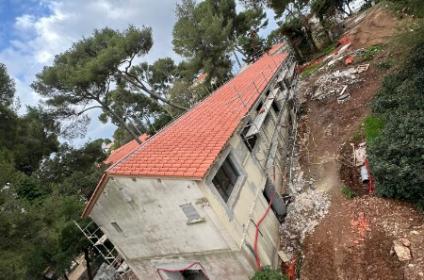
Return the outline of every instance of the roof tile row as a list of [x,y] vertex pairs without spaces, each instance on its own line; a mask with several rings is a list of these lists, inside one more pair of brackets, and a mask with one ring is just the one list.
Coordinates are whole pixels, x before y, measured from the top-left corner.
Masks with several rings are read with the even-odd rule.
[[203,178],[239,124],[241,120],[249,111],[286,57],[287,53],[277,53],[273,55],[265,54],[254,63],[227,83],[220,87],[206,99],[142,144],[131,150],[107,170],[107,174],[116,175],[172,177],[186,177],[196,179]]

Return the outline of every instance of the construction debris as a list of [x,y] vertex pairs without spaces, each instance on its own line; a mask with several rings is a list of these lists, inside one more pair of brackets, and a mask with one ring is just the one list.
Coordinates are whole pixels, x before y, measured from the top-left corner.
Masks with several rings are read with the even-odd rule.
[[115,269],[111,266],[106,263],[103,263],[98,270],[97,274],[95,275],[94,280],[115,280],[119,279]]
[[330,202],[327,194],[320,191],[310,189],[296,196],[295,201],[288,205],[288,213],[283,224],[281,225],[280,230],[282,238],[281,241],[281,254],[287,259],[291,259],[300,249],[300,247],[306,235],[313,232],[314,228],[318,225],[319,221],[325,216],[329,209]]
[[345,42],[340,48],[331,54],[324,58],[323,63],[324,61],[324,63],[328,61],[327,66],[332,66],[338,62],[339,61],[343,60],[344,56],[343,54],[347,51],[351,44],[350,42]]
[[350,94],[345,92],[347,91],[346,90],[348,86],[346,85],[345,85],[337,98],[338,105],[339,104],[341,104],[349,100],[350,98]]
[[367,143],[363,142],[358,145],[358,148],[355,149],[353,143],[350,144],[352,145],[354,150],[353,153],[354,165],[358,167],[363,165],[365,164],[366,156],[366,144]]
[[364,165],[362,166],[361,166],[360,170],[360,174],[362,183],[368,183],[369,179],[369,173],[366,166]]
[[370,64],[360,64],[362,65],[358,65],[356,69],[357,73],[360,74],[360,73],[368,71]]
[[351,67],[344,70],[337,70],[333,72],[328,74],[324,74],[319,78],[315,81],[316,90],[311,93],[311,100],[323,100],[331,96],[338,94],[337,100],[339,104],[346,102],[350,99],[350,95],[347,91],[348,86],[362,81],[358,74],[362,73],[368,70],[370,64],[363,64],[356,67]]
[[337,70],[329,74],[324,74],[314,83],[317,88],[312,94],[311,99],[314,100],[323,100],[329,97],[340,93],[344,94],[347,88],[347,86],[356,83],[360,81],[359,77],[356,74],[356,69],[352,67],[347,69],[343,71]]

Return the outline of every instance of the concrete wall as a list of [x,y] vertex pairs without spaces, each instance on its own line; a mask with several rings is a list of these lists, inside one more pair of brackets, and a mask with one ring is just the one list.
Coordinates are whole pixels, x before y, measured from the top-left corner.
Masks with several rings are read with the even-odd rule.
[[[161,258],[157,258],[149,260],[137,259],[131,261],[132,267],[138,274],[142,276],[141,280],[157,279],[158,275],[157,268],[166,267],[169,263],[171,267],[180,264],[183,266],[189,264],[194,261],[200,262],[204,270],[204,273],[212,280],[230,279],[239,280],[247,280],[251,276],[251,272],[246,270],[245,259],[240,252],[216,252],[212,254],[201,254],[194,256],[172,256]],[[162,279],[171,280],[179,279],[175,277],[175,273],[168,273],[161,271]],[[195,266],[192,268],[199,268],[199,266]]]
[[[150,267],[148,275],[154,274],[155,268],[154,264],[159,264],[157,260],[181,257],[191,260],[199,260],[198,253],[208,255],[210,260],[220,260],[212,255],[216,252],[220,254],[227,252],[231,253],[231,248],[236,248],[236,244],[225,233],[203,195],[194,181],[174,180],[165,180],[145,178],[138,178],[114,177],[108,184],[91,212],[90,216],[108,237],[128,263],[142,279],[156,279],[143,277],[147,272],[140,267]],[[191,202],[204,221],[188,225],[186,216],[179,205]],[[228,265],[222,267],[223,271],[234,269],[232,263],[228,261]],[[118,232],[112,223],[117,223],[123,232]],[[222,274],[211,274],[218,279]],[[207,267],[214,267],[214,263],[209,263]]]
[[[259,135],[257,146],[251,153],[237,131],[203,181],[177,180],[168,179],[116,177],[110,179],[93,209],[90,216],[105,233],[136,274],[142,279],[158,279],[156,268],[171,264],[175,267],[182,267],[189,262],[200,261],[210,279],[247,279],[253,274],[256,267],[253,250],[256,230],[255,226],[267,209],[268,203],[262,192],[268,177],[277,185],[281,184],[283,176],[282,168],[263,169],[267,165],[268,155],[273,142],[281,145],[271,153],[275,161],[280,161],[287,141],[288,108],[285,101],[281,101],[283,113],[280,119],[271,109],[268,117],[263,126],[267,136]],[[279,223],[273,212],[269,211],[260,227],[258,242],[258,250],[262,265],[271,265],[276,267],[278,263],[277,251],[279,246]],[[231,157],[241,175],[228,202],[224,202],[212,183],[212,179],[220,166],[227,156]],[[190,202],[201,218],[200,222],[191,224],[180,206]],[[283,129],[276,134],[276,125]],[[250,113],[254,119],[255,110]]]
[[[256,229],[255,225],[268,208],[268,203],[263,193],[267,179],[274,183],[279,193],[284,180],[284,162],[288,146],[290,109],[286,98],[288,93],[279,95],[280,113],[277,113],[271,108],[260,132],[254,150],[250,152],[239,133],[244,125],[240,126],[239,132],[234,134],[229,143],[228,147],[222,152],[215,165],[210,171],[205,181],[199,182],[199,186],[216,214],[228,233],[239,246],[242,253],[249,263],[249,268],[253,272],[255,266],[253,249]],[[276,266],[278,262],[277,253],[279,245],[279,223],[273,212],[269,211],[260,228],[260,232],[258,241],[259,255],[263,265],[269,265]],[[242,177],[240,181],[241,186],[235,186],[229,201],[225,203],[213,185],[212,179],[222,163],[229,155],[239,169],[241,168]],[[248,115],[253,119],[257,113],[255,109]],[[275,147],[271,149],[274,142]]]

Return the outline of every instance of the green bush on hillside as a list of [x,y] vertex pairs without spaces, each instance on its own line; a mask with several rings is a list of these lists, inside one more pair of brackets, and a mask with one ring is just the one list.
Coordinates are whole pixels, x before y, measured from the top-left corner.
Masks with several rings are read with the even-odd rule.
[[280,272],[282,271],[275,270],[269,267],[265,267],[260,271],[256,272],[254,276],[250,279],[253,280],[287,280],[289,279]]
[[379,121],[376,126],[370,125],[379,129],[372,136],[373,141],[369,143],[368,153],[373,174],[376,179],[377,193],[382,196],[401,199],[416,203],[424,209],[424,80],[424,44],[419,44],[411,53],[409,58],[398,73],[386,77],[380,90],[373,102],[373,113]]
[[400,11],[405,11],[419,17],[424,17],[424,1],[420,0],[387,0],[392,3],[393,3],[394,7],[395,8]]
[[364,124],[365,136],[368,143],[370,143],[378,136],[384,125],[384,124],[383,120],[375,116],[370,115],[372,116],[369,116],[365,119]]

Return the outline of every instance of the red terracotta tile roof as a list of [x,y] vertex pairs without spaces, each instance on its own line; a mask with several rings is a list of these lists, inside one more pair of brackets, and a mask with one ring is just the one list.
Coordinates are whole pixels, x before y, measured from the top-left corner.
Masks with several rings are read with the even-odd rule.
[[[117,162],[129,154],[140,145],[134,140],[131,141],[112,151],[108,158],[102,163],[108,164],[112,164]],[[142,143],[146,141],[149,137],[150,136],[146,134],[142,134],[139,138],[139,139]]]
[[287,53],[277,53],[273,55],[265,54],[231,80],[219,88],[210,96],[135,149],[128,155],[107,170],[108,175],[166,177],[181,177],[195,179],[202,179],[238,126],[241,120],[249,111],[272,78],[287,56]]
[[283,42],[281,43],[275,44],[268,50],[268,54],[273,55],[282,49],[282,47],[286,44]]

